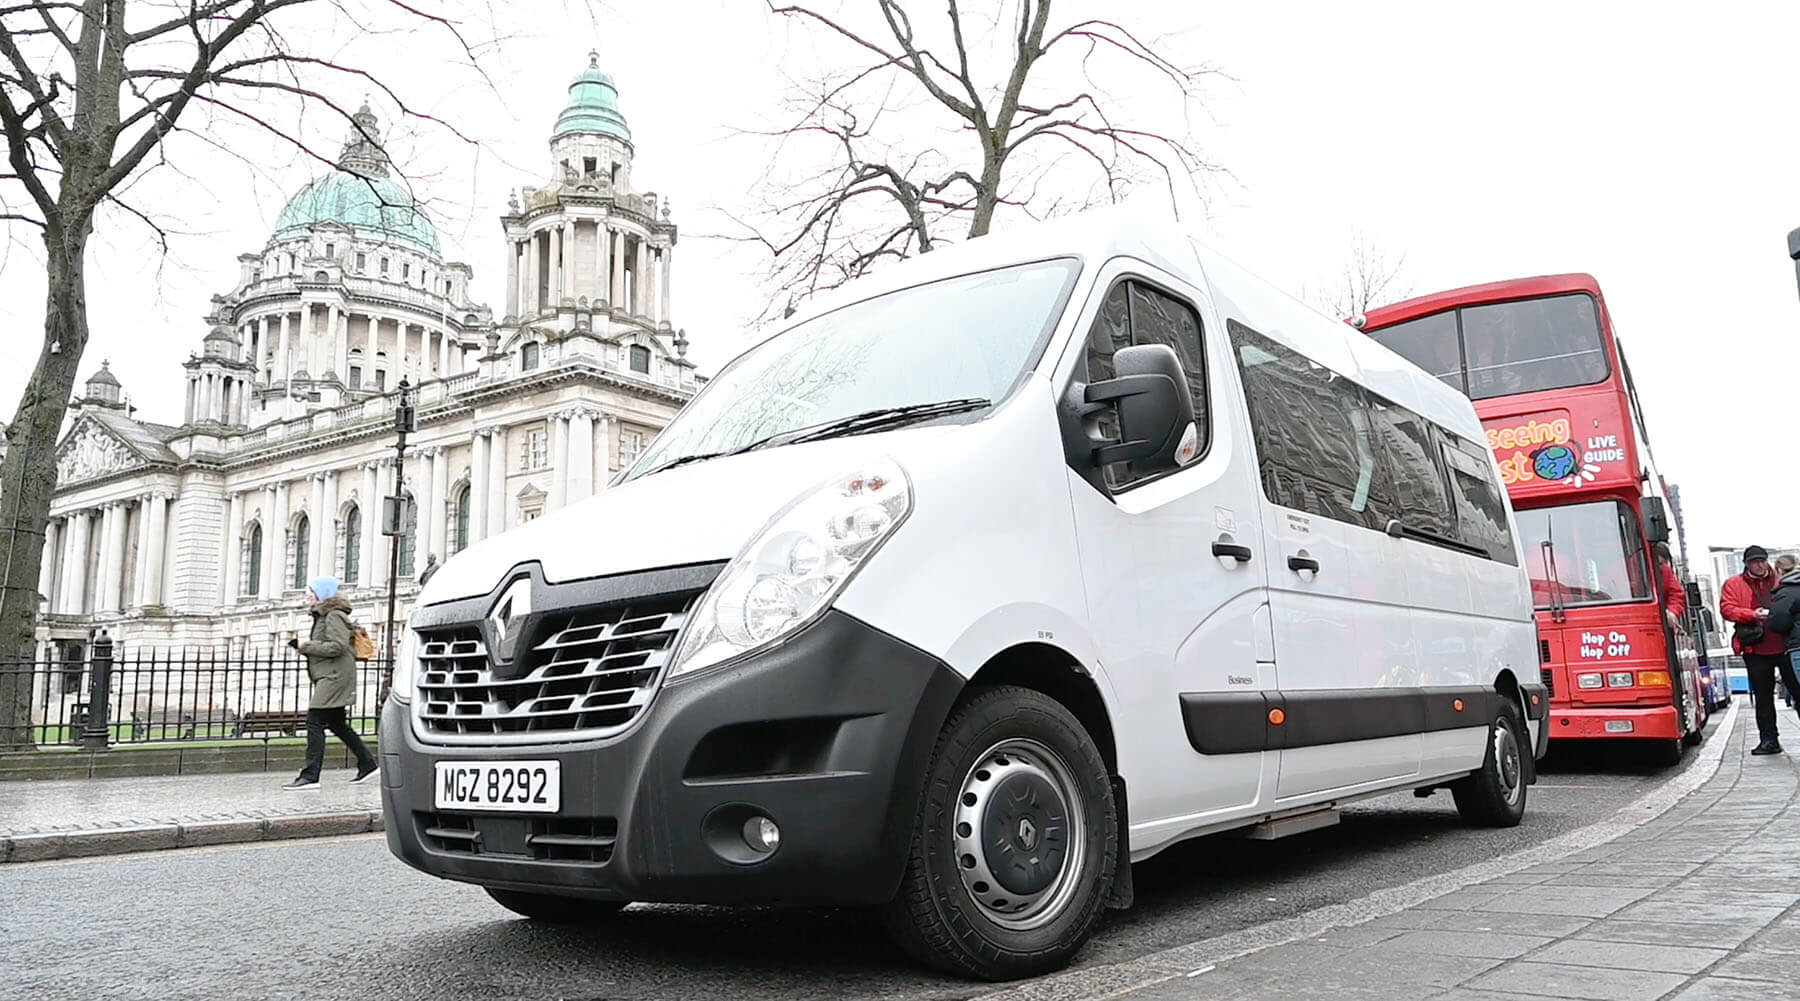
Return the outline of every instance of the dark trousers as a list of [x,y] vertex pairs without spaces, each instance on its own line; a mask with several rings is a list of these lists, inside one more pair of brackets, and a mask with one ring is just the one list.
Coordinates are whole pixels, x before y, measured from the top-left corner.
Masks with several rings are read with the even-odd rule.
[[367,772],[376,768],[376,764],[366,745],[350,726],[346,707],[310,709],[307,714],[307,739],[305,763],[300,773],[300,778],[317,781],[323,765],[325,749],[325,733],[328,728],[350,749],[358,762],[359,770]]
[[1745,654],[1744,658],[1753,700],[1760,740],[1766,742],[1779,740],[1774,688],[1778,671],[1790,691],[1800,691],[1800,679],[1796,678],[1795,670],[1790,654],[1778,655]]

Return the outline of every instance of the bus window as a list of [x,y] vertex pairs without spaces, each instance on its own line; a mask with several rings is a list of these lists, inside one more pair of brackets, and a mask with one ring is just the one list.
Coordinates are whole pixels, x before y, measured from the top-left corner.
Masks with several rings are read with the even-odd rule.
[[1463,377],[1460,345],[1455,312],[1452,310],[1411,320],[1371,332],[1370,337],[1458,391],[1467,395],[1468,389]]
[[1462,332],[1467,352],[1468,393],[1477,400],[1507,395],[1594,384],[1605,379],[1609,373],[1592,297],[1579,293],[1467,307],[1461,310]]
[[1652,596],[1649,573],[1634,511],[1618,501],[1600,501],[1517,511],[1515,515],[1522,539],[1535,604],[1540,608],[1614,603],[1647,599]]

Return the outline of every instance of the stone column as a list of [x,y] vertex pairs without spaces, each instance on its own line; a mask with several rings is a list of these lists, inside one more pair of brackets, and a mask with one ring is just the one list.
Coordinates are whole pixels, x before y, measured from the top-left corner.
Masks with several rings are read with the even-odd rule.
[[309,477],[311,484],[308,518],[309,537],[304,541],[308,549],[308,578],[330,572],[328,561],[323,558],[326,527],[330,520],[326,517],[325,478],[324,473],[314,473]]
[[585,274],[580,262],[582,258],[579,252],[579,222],[571,218],[565,224],[564,242],[565,250],[564,268],[566,289],[565,295],[578,301],[581,296],[587,295]]
[[435,449],[422,449],[417,453],[420,465],[415,482],[420,485],[417,493],[418,507],[417,511],[418,519],[415,529],[414,577],[423,569],[428,554],[432,552],[432,510],[440,505],[441,499],[437,492],[438,486],[436,468],[438,461]]
[[261,578],[259,582],[259,596],[264,600],[274,600],[278,594],[276,583],[279,579],[284,530],[280,508],[281,490],[277,485],[271,484],[264,488],[265,496],[263,504]]
[[558,308],[564,295],[563,286],[563,251],[564,247],[563,234],[563,227],[560,225],[548,231],[548,255],[546,263],[546,271],[549,281],[549,304],[552,309]]
[[434,552],[438,555],[440,564],[448,559],[448,535],[449,473],[450,457],[447,449],[441,446],[431,449],[433,459],[431,484],[430,488],[433,504],[425,511],[428,552]]
[[510,468],[509,455],[507,447],[508,436],[506,428],[497,427],[489,430],[492,437],[489,450],[489,468],[488,485],[490,492],[487,506],[488,536],[498,535],[508,527],[507,474]]
[[640,238],[637,243],[636,268],[634,279],[633,314],[648,319],[650,313],[649,294],[650,289],[649,270],[650,253],[647,240]]
[[137,513],[136,548],[137,555],[132,575],[132,594],[131,603],[133,607],[140,607],[147,604],[146,598],[149,543],[149,499],[146,494],[135,498]]
[[362,485],[359,497],[359,508],[362,524],[362,534],[357,543],[359,550],[359,586],[371,587],[375,571],[374,566],[377,558],[375,540],[379,537],[382,513],[382,503],[378,493],[377,464],[373,461],[362,463]]
[[450,329],[446,328],[439,334],[439,363],[438,374],[440,378],[448,379],[452,374],[451,369],[451,349],[452,333]]
[[594,491],[594,422],[596,414],[587,408],[577,407],[570,413],[568,438],[569,476],[567,487],[567,503],[574,504],[591,496]]
[[154,492],[149,497],[149,550],[146,581],[145,604],[149,606],[159,606],[163,604],[163,581],[166,544],[168,495]]
[[610,305],[612,309],[623,311],[626,305],[625,280],[628,237],[620,230],[617,236],[616,254],[613,261],[611,271],[611,290]]
[[595,284],[594,298],[602,305],[609,305],[612,300],[611,259],[611,232],[605,221],[596,221],[595,228],[596,247]]
[[478,429],[474,435],[470,480],[470,516],[469,539],[471,545],[487,536],[487,521],[490,438],[489,432],[485,429]]
[[324,337],[328,358],[325,366],[341,380],[347,379],[346,348],[340,335],[340,327],[341,315],[337,304],[333,302],[327,305],[327,330]]
[[229,495],[229,504],[226,526],[225,572],[222,599],[227,606],[235,603],[241,595],[242,551],[242,528],[244,520],[244,498],[242,492],[234,492]]
[[72,614],[81,614],[86,611],[86,599],[89,577],[88,552],[92,526],[92,514],[86,510],[71,516],[73,525],[70,535],[69,558],[66,563],[65,574],[66,584],[65,611]]
[[55,596],[52,591],[54,585],[56,565],[60,554],[61,535],[59,522],[51,519],[46,526],[45,537],[42,549],[40,572],[37,592],[48,601],[48,610],[55,610]]
[[102,566],[103,572],[97,610],[101,612],[117,612],[120,608],[123,583],[125,527],[124,509],[122,505],[116,503],[105,506],[103,518]]
[[253,361],[258,381],[264,381],[264,366],[265,360],[263,356],[267,354],[270,340],[270,318],[266,314],[258,318],[260,332],[256,346],[257,357]]
[[503,319],[508,316],[517,317],[519,310],[520,263],[521,248],[519,241],[508,239],[507,244],[510,251],[506,269],[507,281],[507,297],[502,311]]
[[664,247],[659,250],[661,288],[658,319],[661,326],[669,326],[671,322],[671,289],[672,247]]
[[526,289],[524,298],[523,315],[530,318],[535,318],[541,310],[541,297],[540,292],[543,272],[541,266],[541,255],[539,234],[534,232],[528,235],[525,251],[525,263]]
[[608,416],[600,419],[596,483],[596,490],[604,488],[613,476],[615,458],[619,453],[619,443],[620,421],[615,417]]
[[284,311],[280,317],[279,345],[275,373],[276,379],[286,384],[291,381],[291,348],[290,315]]
[[559,411],[548,418],[551,452],[552,476],[546,504],[547,511],[554,511],[564,506],[568,499],[569,464],[570,460],[568,416]]

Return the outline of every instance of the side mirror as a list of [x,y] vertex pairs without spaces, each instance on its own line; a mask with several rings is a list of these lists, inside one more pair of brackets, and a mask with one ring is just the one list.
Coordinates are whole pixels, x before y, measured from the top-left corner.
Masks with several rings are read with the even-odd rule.
[[1660,497],[1651,496],[1640,499],[1646,538],[1651,544],[1670,541],[1671,533],[1666,506]]
[[1134,475],[1150,475],[1191,462],[1198,453],[1198,431],[1194,422],[1194,407],[1186,374],[1176,353],[1167,345],[1133,345],[1118,350],[1113,357],[1116,378],[1087,385],[1085,399],[1090,411],[1106,406],[1116,407],[1121,439],[1093,447],[1093,459],[1100,467],[1127,461]]

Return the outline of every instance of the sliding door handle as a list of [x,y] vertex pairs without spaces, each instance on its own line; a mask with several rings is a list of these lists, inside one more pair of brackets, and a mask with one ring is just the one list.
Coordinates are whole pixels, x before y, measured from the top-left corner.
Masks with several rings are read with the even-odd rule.
[[1253,551],[1247,546],[1221,541],[1217,541],[1212,544],[1211,551],[1215,557],[1230,558],[1241,564],[1250,562],[1253,557]]
[[1319,561],[1309,556],[1296,555],[1287,557],[1287,565],[1290,570],[1296,572],[1309,571],[1315,573],[1319,572],[1320,566]]

